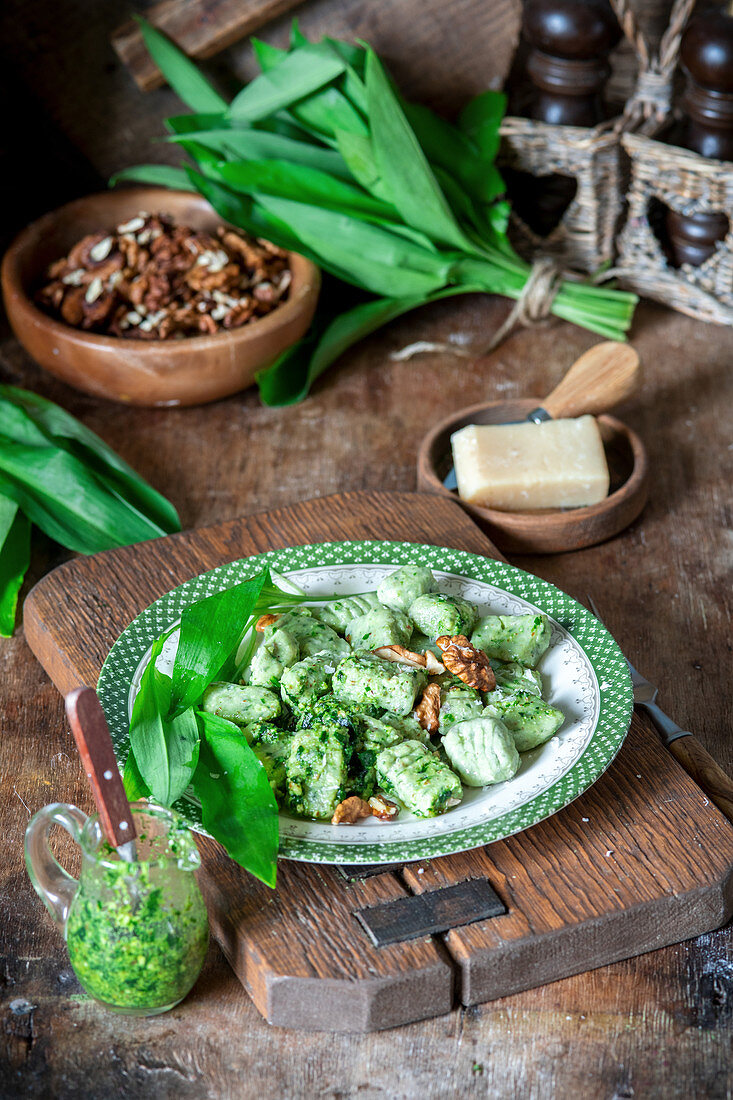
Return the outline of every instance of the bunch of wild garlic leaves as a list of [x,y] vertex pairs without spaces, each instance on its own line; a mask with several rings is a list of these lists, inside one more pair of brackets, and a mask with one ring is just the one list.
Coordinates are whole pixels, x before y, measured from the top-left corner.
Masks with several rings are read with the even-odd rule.
[[30,541],[32,524],[68,549],[87,555],[180,531],[180,521],[174,506],[149,485],[102,440],[59,406],[35,393],[9,385],[0,385],[0,634],[9,638],[15,626],[18,594],[30,562]]
[[[339,314],[323,304],[310,334],[257,376],[262,399],[271,406],[301,401],[316,378],[349,346],[402,313],[445,297],[476,291],[519,298],[532,269],[516,255],[506,236],[509,207],[495,162],[505,98],[490,90],[469,102],[454,125],[401,97],[372,48],[329,38],[313,43],[304,38],[294,23],[289,50],[252,40],[262,73],[227,103],[177,47],[144,20],[140,20],[146,46],[169,83],[194,113],[168,118],[169,141],[177,143],[197,166],[178,169],[161,165],[144,165],[122,171],[116,178],[187,187],[192,183],[225,219],[251,233],[306,256],[332,275],[374,296]],[[552,313],[611,339],[624,339],[636,302],[635,295],[565,280],[552,303]]]

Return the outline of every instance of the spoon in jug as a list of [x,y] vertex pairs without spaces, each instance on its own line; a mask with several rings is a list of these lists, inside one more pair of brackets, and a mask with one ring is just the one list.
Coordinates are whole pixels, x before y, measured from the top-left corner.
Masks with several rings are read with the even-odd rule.
[[94,689],[82,685],[65,695],[66,715],[77,745],[86,775],[90,782],[103,834],[110,845],[115,848],[121,859],[127,862],[136,862],[137,854],[135,842],[136,832],[129,804],[118,768],[110,733],[102,707]]

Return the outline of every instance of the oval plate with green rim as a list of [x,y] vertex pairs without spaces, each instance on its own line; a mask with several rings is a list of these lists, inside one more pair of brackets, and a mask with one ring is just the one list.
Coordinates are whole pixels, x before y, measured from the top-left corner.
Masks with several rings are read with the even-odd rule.
[[[122,765],[129,749],[128,730],[132,703],[154,639],[177,622],[184,608],[195,601],[244,580],[266,565],[285,575],[309,595],[331,598],[375,589],[385,574],[406,563],[430,566],[442,592],[463,596],[478,606],[481,614],[513,614],[542,611],[552,620],[551,644],[539,665],[544,681],[543,697],[566,714],[566,720],[557,735],[537,749],[523,754],[520,770],[510,781],[479,789],[464,788],[463,802],[443,815],[425,821],[402,811],[395,822],[385,823],[373,818],[353,826],[335,826],[280,814],[280,857],[318,863],[371,864],[404,862],[456,853],[499,840],[543,820],[579,796],[602,774],[620,748],[629,727],[633,705],[631,681],[623,654],[602,624],[581,605],[549,583],[505,563],[458,550],[401,542],[357,541],[307,545],[272,551],[221,566],[173,589],[141,613],[117,640],[104,664],[97,689],[110,726],[118,760]],[[175,807],[192,828],[204,833],[196,800],[184,796]]]

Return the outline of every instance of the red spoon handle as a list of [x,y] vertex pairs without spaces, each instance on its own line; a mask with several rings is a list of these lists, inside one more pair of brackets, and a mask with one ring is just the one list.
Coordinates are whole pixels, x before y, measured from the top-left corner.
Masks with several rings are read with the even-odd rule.
[[75,739],[87,777],[90,781],[103,832],[106,838],[115,848],[135,838],[136,834],[131,812],[119,771],[107,722],[96,692],[91,687],[79,687],[66,694],[65,701],[67,718]]

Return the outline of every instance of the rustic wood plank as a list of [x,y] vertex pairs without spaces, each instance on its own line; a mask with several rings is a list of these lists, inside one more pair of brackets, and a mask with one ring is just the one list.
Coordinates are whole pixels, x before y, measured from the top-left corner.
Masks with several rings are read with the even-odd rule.
[[[252,34],[265,24],[300,5],[303,0],[224,0],[163,0],[146,13],[146,18],[171,38],[187,55],[198,59],[210,57],[248,35]],[[127,22],[112,34],[111,41],[118,56],[130,71],[141,91],[148,91],[164,83],[163,76],[149,55],[137,23]]]
[[214,936],[262,1015],[273,1025],[310,1030],[365,1033],[447,1013],[453,1005],[453,968],[447,956],[428,938],[377,949],[354,920],[354,910],[404,898],[407,892],[394,874],[386,873],[346,886],[334,868],[280,861],[277,889],[274,893],[242,872],[216,843],[201,837],[203,868],[200,878]]

